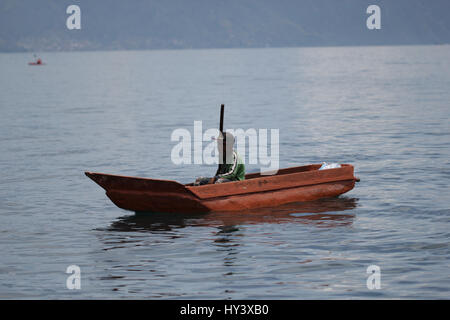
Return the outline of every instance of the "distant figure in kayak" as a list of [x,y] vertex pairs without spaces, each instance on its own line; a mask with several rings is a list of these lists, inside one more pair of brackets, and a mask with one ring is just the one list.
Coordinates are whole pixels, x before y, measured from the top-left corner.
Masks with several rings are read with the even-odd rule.
[[39,57],[36,62],[36,64],[42,64],[42,61]]
[[207,177],[200,177],[196,179],[194,185],[201,185],[208,184],[229,182],[234,181],[241,181],[245,179],[245,167],[244,163],[239,155],[235,149],[233,148],[235,140],[234,136],[231,133],[227,132],[225,134],[225,143],[222,134],[222,132],[217,140],[217,145],[219,153],[219,161],[223,162],[223,155],[224,145],[226,145],[225,148],[226,161],[220,164],[215,176],[211,178]]

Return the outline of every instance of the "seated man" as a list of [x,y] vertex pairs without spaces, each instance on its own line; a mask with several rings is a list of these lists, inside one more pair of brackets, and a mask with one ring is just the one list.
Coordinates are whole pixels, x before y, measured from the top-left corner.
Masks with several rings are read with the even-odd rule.
[[234,137],[231,133],[227,132],[225,134],[225,140],[224,142],[222,133],[217,140],[218,144],[217,145],[219,153],[219,158],[220,162],[223,162],[223,150],[225,144],[226,155],[226,159],[225,163],[220,164],[215,176],[211,178],[205,177],[200,177],[196,179],[194,185],[202,185],[211,183],[221,183],[241,180],[245,180],[245,168],[244,163],[239,155],[233,147],[235,141]]

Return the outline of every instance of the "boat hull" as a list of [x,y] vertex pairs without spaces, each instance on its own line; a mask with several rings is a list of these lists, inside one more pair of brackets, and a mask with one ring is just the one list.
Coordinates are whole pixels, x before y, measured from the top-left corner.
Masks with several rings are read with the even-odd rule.
[[226,183],[198,186],[184,185],[174,181],[138,178],[87,172],[85,174],[106,190],[106,194],[114,204],[123,209],[137,212],[184,213],[220,212],[249,210],[257,208],[273,207],[291,203],[316,200],[318,199],[338,196],[349,191],[354,188],[356,179],[353,174],[353,166],[346,164],[339,168],[324,170],[317,170],[321,165],[313,165],[283,169],[274,175],[247,174],[246,180]]

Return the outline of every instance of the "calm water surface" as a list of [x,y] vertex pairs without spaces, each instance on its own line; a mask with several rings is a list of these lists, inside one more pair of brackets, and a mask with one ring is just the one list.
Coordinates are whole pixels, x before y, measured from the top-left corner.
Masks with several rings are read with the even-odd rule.
[[[0,265],[0,298],[52,299],[111,298],[311,299],[344,298],[448,298],[450,286],[449,265],[450,185],[450,46],[381,47],[114,52],[46,53],[41,56],[48,65],[34,67],[26,65],[33,57],[29,54],[0,54]],[[271,213],[262,210],[251,215],[240,214],[195,216],[165,215],[142,216],[116,208],[107,198],[101,188],[84,176],[86,170],[119,174],[189,181],[200,175],[214,174],[215,166],[198,165],[175,166],[170,159],[172,131],[177,128],[192,129],[195,120],[203,120],[204,128],[217,127],[219,106],[226,103],[225,127],[230,128],[280,128],[280,167],[323,162],[352,163],[361,181],[354,190],[339,198],[305,204],[292,208],[281,208]],[[81,290],[66,290],[66,267],[77,264],[81,269]],[[368,290],[366,269],[370,264],[381,267],[381,290]]]

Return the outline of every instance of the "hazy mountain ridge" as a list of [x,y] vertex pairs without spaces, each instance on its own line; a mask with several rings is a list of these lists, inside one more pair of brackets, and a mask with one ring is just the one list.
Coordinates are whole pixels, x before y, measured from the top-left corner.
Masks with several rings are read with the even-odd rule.
[[[113,49],[211,48],[236,47],[281,47],[286,46],[430,44],[450,43],[450,20],[448,16],[450,0],[406,0],[376,1],[354,0],[227,0],[129,0],[0,0],[0,51],[82,50]],[[81,30],[67,30],[66,25],[66,7],[75,3],[81,7]],[[372,3],[381,7],[381,30],[368,30],[366,26],[366,9]]]

